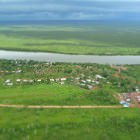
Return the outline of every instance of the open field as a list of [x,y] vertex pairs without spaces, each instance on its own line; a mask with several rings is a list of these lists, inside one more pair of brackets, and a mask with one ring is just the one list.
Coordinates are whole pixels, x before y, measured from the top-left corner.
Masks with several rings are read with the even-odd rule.
[[116,27],[104,25],[84,25],[78,26],[74,25],[60,26],[52,26],[48,25],[44,26],[43,25],[41,26],[18,26],[4,27],[0,27],[0,49],[15,50],[33,51],[54,52],[58,53],[81,54],[86,54],[113,55],[139,55],[140,53],[140,42],[139,38],[140,34],[139,32],[140,26],[134,27],[131,25],[126,26],[114,25]]
[[54,140],[54,139],[61,140],[89,140],[93,139],[100,140],[104,139],[107,140],[123,140],[125,139],[130,140],[134,139],[139,140],[140,120],[140,109],[116,109],[118,110],[110,109],[54,109],[20,109],[0,108],[0,135],[0,139],[7,140],[39,140],[43,139]]
[[24,87],[2,88],[0,90],[0,103],[3,104],[11,104],[38,105],[114,105],[119,103],[115,97],[113,97],[113,93],[110,92],[112,91],[108,89],[93,91],[91,92],[85,89],[82,89],[74,86],[66,85],[57,85],[59,84],[48,85],[42,84],[44,85],[25,86]]
[[[118,108],[119,100],[115,97],[121,92],[133,92],[140,88],[140,78],[139,65],[132,65],[116,66],[92,64],[77,64],[55,63],[41,62],[17,60],[0,60],[0,104],[22,105],[26,106],[31,105],[40,106],[44,105],[49,106],[98,106],[98,108],[71,108],[58,108],[60,109],[52,108],[45,109],[39,108],[10,108],[0,107],[0,139],[5,140],[45,140],[43,139],[52,140],[94,140],[92,139],[99,140],[139,140],[140,122],[140,110],[136,108]],[[113,108],[102,108],[99,106],[113,106]],[[87,86],[92,87],[90,90]]]

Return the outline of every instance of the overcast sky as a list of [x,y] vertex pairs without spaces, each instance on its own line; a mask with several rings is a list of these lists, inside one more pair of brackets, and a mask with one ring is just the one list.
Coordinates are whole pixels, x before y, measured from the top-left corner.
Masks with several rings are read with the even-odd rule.
[[0,0],[0,21],[11,20],[101,20],[120,19],[139,20],[140,16],[140,0]]

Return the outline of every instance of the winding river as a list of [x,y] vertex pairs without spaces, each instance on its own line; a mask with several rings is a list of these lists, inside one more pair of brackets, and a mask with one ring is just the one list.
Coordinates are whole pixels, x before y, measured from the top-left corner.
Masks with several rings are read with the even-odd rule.
[[16,60],[14,59],[31,60],[41,61],[54,62],[59,62],[76,63],[90,63],[107,64],[140,64],[140,56],[107,56],[89,55],[79,55],[61,54],[54,53],[38,52],[26,52],[14,51],[10,51],[0,50],[0,59],[11,59]]

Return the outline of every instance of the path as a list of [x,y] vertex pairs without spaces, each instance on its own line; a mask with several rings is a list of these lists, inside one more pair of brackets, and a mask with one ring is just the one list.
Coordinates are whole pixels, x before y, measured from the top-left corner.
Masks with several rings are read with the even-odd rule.
[[118,108],[122,108],[122,106],[45,106],[41,105],[43,106],[39,105],[12,105],[4,104],[0,104],[0,107],[11,108],[25,108],[40,109],[81,109],[79,108],[84,109],[88,109],[103,108],[114,108],[112,109]]

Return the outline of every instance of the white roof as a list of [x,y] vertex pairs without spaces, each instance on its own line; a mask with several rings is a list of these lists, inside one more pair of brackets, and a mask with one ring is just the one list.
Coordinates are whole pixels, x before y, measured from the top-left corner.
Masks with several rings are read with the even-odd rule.
[[127,107],[126,108],[130,106],[128,104],[124,104],[123,107]]
[[66,78],[61,78],[61,80],[66,80]]
[[20,79],[16,79],[17,82],[20,82],[22,80]]
[[4,82],[7,83],[12,82],[10,81],[12,80],[8,79]]

